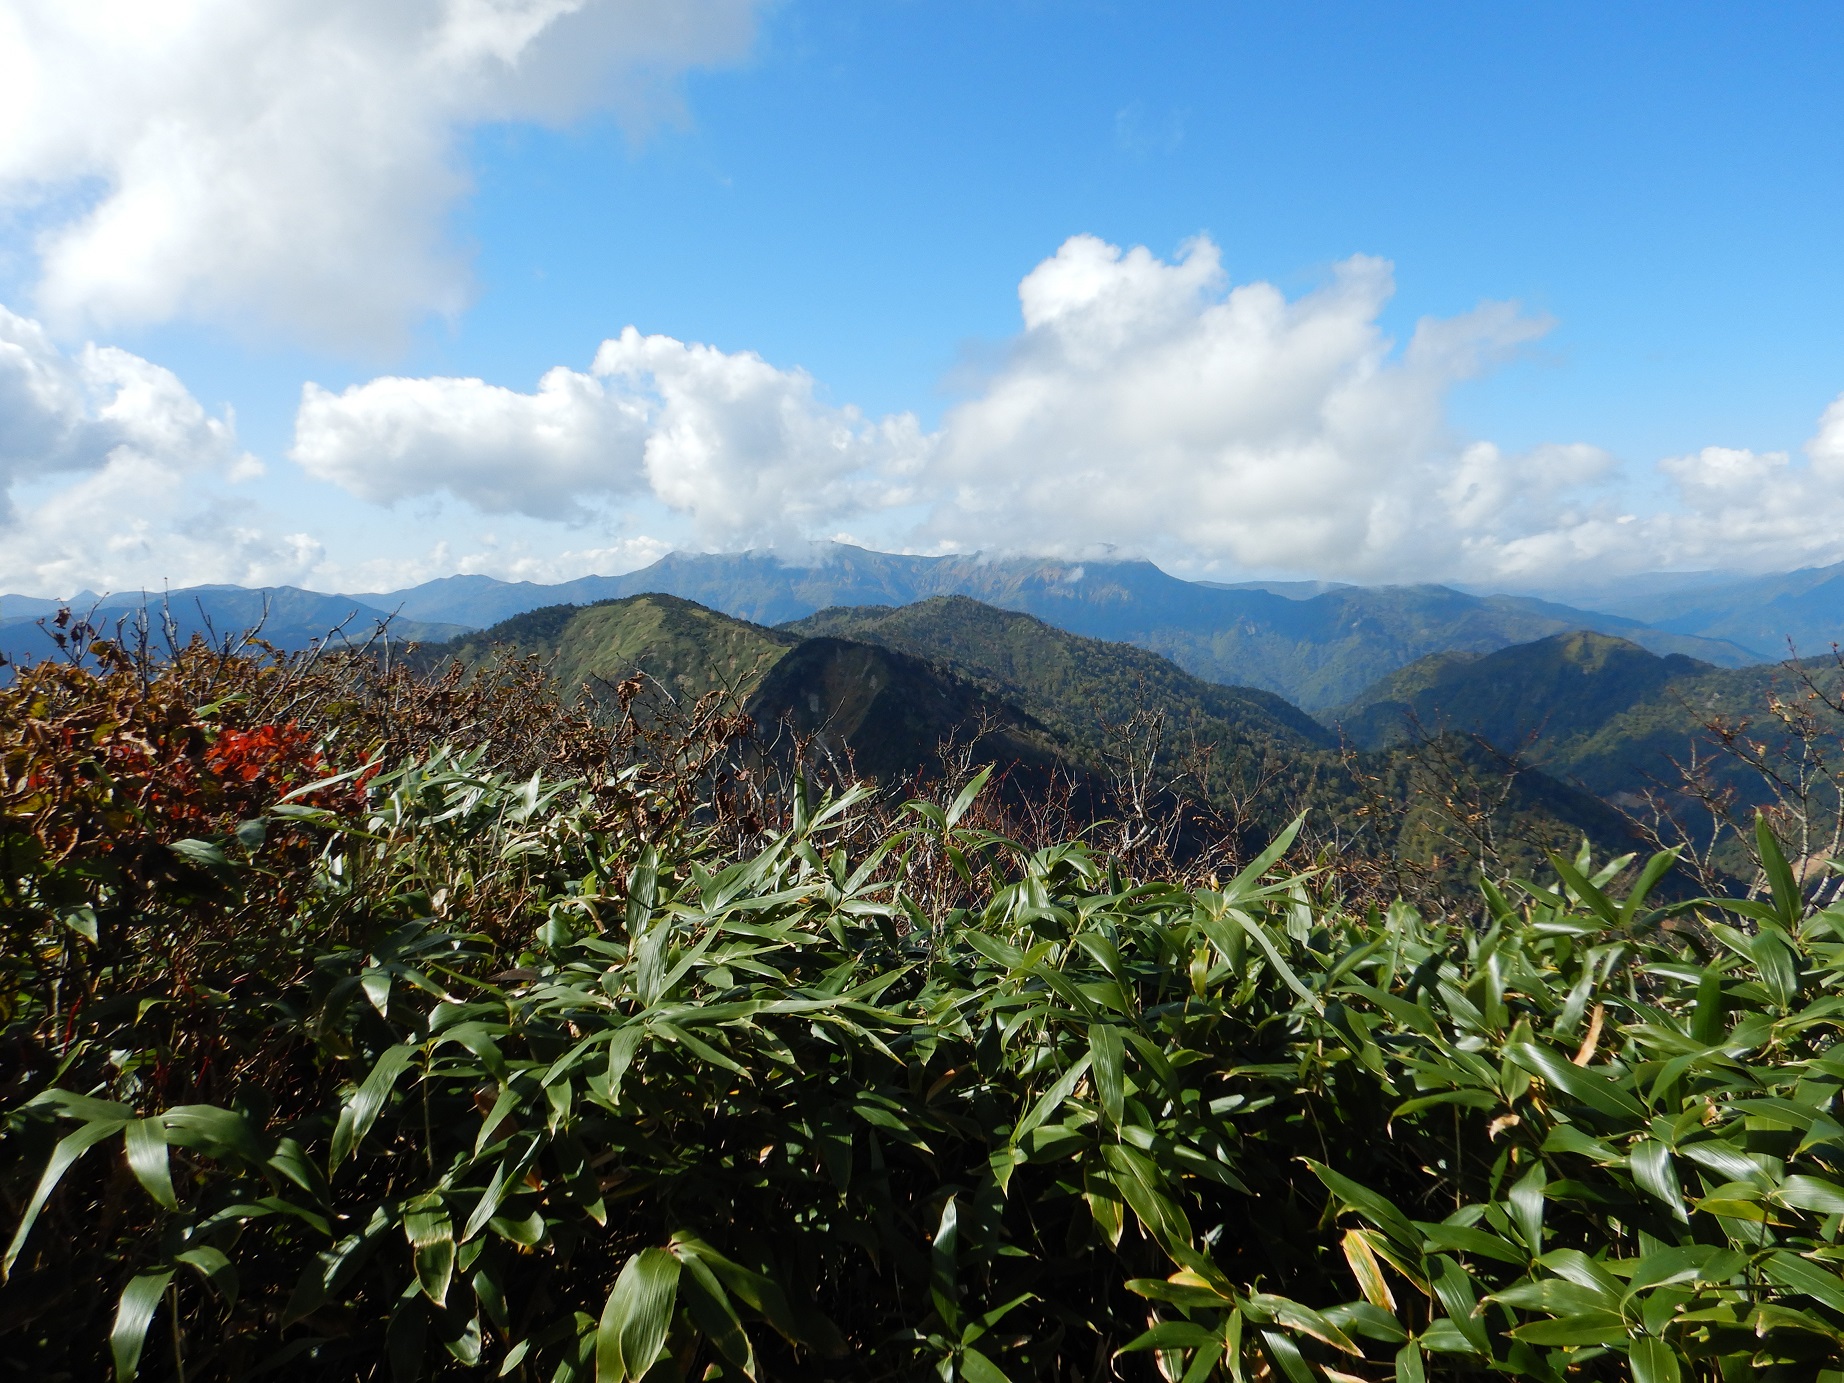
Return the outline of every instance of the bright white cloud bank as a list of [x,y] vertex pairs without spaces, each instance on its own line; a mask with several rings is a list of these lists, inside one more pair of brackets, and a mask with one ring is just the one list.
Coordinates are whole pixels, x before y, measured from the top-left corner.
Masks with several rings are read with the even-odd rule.
[[467,296],[466,266],[442,236],[442,216],[467,187],[454,155],[456,134],[483,121],[561,121],[602,106],[641,118],[671,95],[665,79],[689,66],[737,59],[751,44],[752,0],[267,0],[12,0],[0,9],[0,201],[43,225],[39,295],[43,317],[64,334],[187,316],[285,329],[332,345],[389,345],[417,315],[458,310]]
[[777,369],[750,353],[731,354],[629,329],[602,345],[589,372],[553,368],[528,395],[473,379],[383,377],[336,395],[310,384],[305,388],[291,457],[313,475],[380,503],[445,492],[489,513],[519,513],[540,518],[578,518],[595,501],[649,496],[687,517],[698,539],[721,546],[788,541],[839,516],[878,505],[892,478],[927,450],[917,420],[907,414],[870,424],[855,409],[831,407],[817,397],[813,380],[802,371]]
[[913,529],[878,528],[916,547],[1083,554],[1111,548],[1182,563],[1378,580],[1453,579],[1541,581],[1591,561],[1601,570],[1713,565],[1785,568],[1844,557],[1844,400],[1827,413],[1806,460],[1715,448],[1659,464],[1678,501],[1663,512],[1633,516],[1615,505],[1614,459],[1590,444],[1555,444],[1517,455],[1453,433],[1446,409],[1453,388],[1504,361],[1548,326],[1503,303],[1420,325],[1399,345],[1379,325],[1394,286],[1388,264],[1361,256],[1340,264],[1322,290],[1291,300],[1269,283],[1230,286],[1211,242],[1196,240],[1172,260],[1075,236],[1020,284],[1023,327],[992,377],[927,435],[908,414],[875,421],[821,400],[810,377],[760,360],[632,331],[606,343],[587,373],[559,367],[528,395],[471,380],[379,379],[336,396],[309,386],[299,415],[295,457],[313,474],[377,502],[445,492],[485,510],[557,517],[606,498],[647,495],[688,516],[700,541],[724,547],[832,532],[896,507],[923,517]]
[[230,417],[212,417],[172,373],[124,350],[90,345],[71,355],[57,349],[40,325],[0,308],[0,580],[8,590],[67,594],[84,585],[127,588],[171,570],[195,579],[259,583],[297,572],[317,556],[317,544],[302,535],[271,537],[250,525],[246,506],[213,491],[262,473],[256,459],[239,450]]
[[[1135,551],[1178,566],[1277,571],[1375,581],[1466,579],[1538,587],[1576,573],[1718,566],[1780,570],[1844,559],[1844,397],[1830,407],[1801,457],[1716,447],[1657,463],[1670,502],[1648,513],[1627,512],[1615,460],[1590,444],[1553,444],[1519,455],[1455,433],[1446,418],[1451,390],[1511,355],[1545,328],[1506,304],[1420,324],[1399,344],[1379,324],[1392,289],[1388,265],[1364,257],[1345,262],[1321,290],[1291,300],[1270,284],[1229,285],[1210,242],[1196,241],[1171,260],[1077,236],[1023,280],[1021,330],[990,377],[928,433],[907,413],[876,420],[828,400],[811,376],[760,359],[628,330],[605,343],[587,368],[555,367],[528,393],[475,379],[381,377],[338,393],[305,386],[291,457],[308,476],[346,493],[353,516],[404,514],[417,548],[335,566],[309,536],[281,536],[229,483],[255,464],[238,453],[228,418],[211,418],[172,375],[120,350],[57,351],[33,322],[0,315],[0,482],[39,498],[0,535],[0,583],[35,591],[154,579],[276,581],[380,589],[459,570],[548,581],[641,565],[670,541],[733,548],[854,532],[878,545],[1072,555]],[[53,501],[47,476],[79,477]]]

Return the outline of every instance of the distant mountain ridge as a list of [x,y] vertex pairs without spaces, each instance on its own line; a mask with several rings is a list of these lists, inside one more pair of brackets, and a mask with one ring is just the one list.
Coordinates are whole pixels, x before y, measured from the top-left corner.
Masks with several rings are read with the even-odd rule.
[[[397,637],[435,640],[551,605],[585,605],[647,592],[674,595],[765,627],[781,624],[830,608],[874,605],[900,607],[943,595],[963,595],[1091,638],[1131,643],[1168,657],[1192,674],[1212,682],[1263,688],[1315,713],[1347,703],[1379,679],[1429,654],[1479,653],[1584,629],[1625,638],[1662,656],[1680,654],[1722,667],[1777,660],[1784,652],[1736,609],[1723,616],[1710,593],[1729,587],[1639,583],[1649,594],[1632,598],[1665,622],[1659,627],[1623,610],[1589,610],[1525,596],[1471,594],[1437,585],[1360,587],[1321,582],[1212,583],[1181,580],[1144,561],[887,554],[841,544],[815,544],[799,553],[670,554],[640,571],[547,585],[474,576],[447,577],[402,590],[331,597],[276,587],[274,594],[285,602],[349,602],[346,612],[323,606],[297,620],[270,622],[269,635],[282,647],[298,646],[350,612],[366,625],[389,614]],[[1844,633],[1844,568],[1784,577],[1794,585],[1774,596],[1787,621],[1798,617],[1801,641],[1818,648]],[[219,631],[236,628],[253,593],[223,586],[173,592],[174,603],[203,604]],[[5,597],[0,612],[31,610],[26,598]],[[1826,613],[1836,585],[1836,620]],[[1671,602],[1701,601],[1687,613]]]
[[1778,661],[1789,656],[1789,642],[1800,657],[1821,654],[1835,643],[1844,643],[1844,562],[1829,566],[1645,594],[1608,603],[1607,607],[1660,630],[1728,641],[1755,651],[1762,659]]
[[[137,621],[145,615],[151,645],[160,649],[166,640],[165,622],[171,620],[173,637],[182,645],[197,633],[215,641],[256,630],[259,637],[281,649],[297,650],[318,642],[364,643],[383,628],[397,641],[442,641],[468,632],[464,625],[396,616],[388,606],[380,607],[347,595],[331,595],[290,587],[249,588],[215,585],[160,592],[78,597],[68,604],[73,616],[94,622],[107,637],[134,638]],[[56,640],[40,624],[66,603],[45,600],[34,606],[0,603],[9,616],[0,619],[0,655],[15,663],[31,662],[57,654]],[[3,597],[3,602],[21,602],[27,598]]]
[[1469,595],[1441,586],[1335,587],[1311,594],[1290,582],[1284,595],[1257,585],[1229,587],[1181,580],[1142,560],[1072,562],[1055,559],[885,554],[841,544],[817,544],[802,562],[770,553],[670,554],[645,569],[615,577],[590,577],[557,586],[498,583],[482,577],[446,578],[407,590],[356,597],[418,619],[485,626],[516,612],[508,607],[614,599],[651,591],[675,595],[760,625],[779,625],[832,607],[909,605],[935,596],[964,595],[996,607],[1024,612],[1072,633],[1149,648],[1209,682],[1260,687],[1312,711],[1343,703],[1380,677],[1426,654],[1451,649],[1482,652],[1583,627],[1623,635],[1663,653],[1685,653],[1716,664],[1739,665],[1754,659],[1749,651],[1719,642],[1649,629],[1634,619],[1559,606],[1526,597]]

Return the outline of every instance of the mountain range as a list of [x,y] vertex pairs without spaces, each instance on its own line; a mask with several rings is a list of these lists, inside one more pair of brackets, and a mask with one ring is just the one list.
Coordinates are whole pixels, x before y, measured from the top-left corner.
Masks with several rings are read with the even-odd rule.
[[[1798,615],[1802,642],[1827,627],[1844,637],[1844,569],[1778,578],[1797,585],[1796,599],[1743,583],[1721,601],[1709,593],[1730,587],[1668,588],[1647,598],[1701,599],[1690,614],[1671,606],[1656,625],[1623,610],[1563,605],[1527,596],[1475,594],[1435,585],[1362,587],[1318,582],[1213,583],[1181,580],[1144,561],[1089,561],[973,556],[928,557],[879,553],[843,544],[817,544],[799,553],[671,554],[638,572],[546,585],[473,576],[447,577],[402,590],[334,596],[274,587],[267,635],[283,647],[318,636],[351,614],[350,628],[365,628],[389,614],[393,632],[404,638],[439,639],[550,605],[580,605],[647,592],[673,594],[757,625],[774,626],[834,607],[905,606],[940,595],[964,595],[1082,635],[1145,647],[1209,682],[1265,688],[1314,713],[1345,705],[1381,678],[1431,653],[1480,653],[1582,629],[1623,637],[1660,655],[1682,654],[1716,666],[1742,666],[1783,657],[1784,640],[1764,634],[1782,612]],[[188,632],[194,611],[204,611],[219,632],[239,627],[261,595],[229,586],[174,591],[167,599]],[[0,601],[0,652],[50,647],[33,625],[47,602],[4,596]],[[1722,635],[1726,619],[1750,641]],[[112,611],[137,603],[118,597],[104,603]],[[1746,603],[1766,593],[1767,607]]]
[[[1344,752],[1337,732],[1270,691],[1210,683],[1145,649],[1070,633],[1031,616],[958,596],[935,597],[906,606],[834,607],[773,628],[730,617],[680,598],[646,593],[581,607],[546,607],[449,644],[424,647],[419,658],[474,663],[501,654],[539,656],[561,686],[599,694],[638,674],[648,688],[682,701],[716,691],[745,708],[771,744],[798,740],[883,782],[899,784],[942,772],[944,740],[967,747],[970,762],[1002,764],[1011,787],[1039,789],[1056,774],[1092,814],[1108,815],[1123,799],[1121,768],[1152,775],[1165,799],[1189,798],[1215,812],[1215,830],[1263,844],[1303,807],[1331,840],[1377,840],[1382,850],[1465,876],[1468,844],[1453,841],[1425,781],[1421,745],[1380,744],[1374,751]],[[1586,834],[1603,855],[1633,848],[1630,828],[1616,812],[1588,792],[1535,769],[1512,772],[1487,749],[1458,737],[1442,752],[1488,807],[1505,861],[1531,868],[1547,849],[1573,849]]]
[[53,619],[61,607],[100,629],[104,636],[134,642],[142,626],[153,647],[163,649],[168,639],[182,645],[198,634],[215,643],[252,634],[280,648],[294,650],[316,642],[362,644],[386,627],[397,640],[442,641],[467,633],[469,625],[402,617],[352,596],[331,595],[289,587],[247,588],[220,585],[187,588],[170,592],[99,597],[86,592],[68,602],[13,596],[0,597],[0,657],[18,664],[56,655]]
[[[1659,656],[1627,640],[1581,630],[1481,655],[1449,652],[1422,658],[1381,680],[1347,705],[1322,713],[1323,719],[1358,747],[1375,750],[1450,731],[1471,733],[1615,804],[1632,806],[1647,791],[1676,789],[1693,750],[1707,757],[1718,743],[1715,724],[1739,731],[1770,754],[1792,747],[1783,723],[1770,711],[1770,700],[1805,706],[1819,729],[1840,730],[1835,713],[1810,698],[1814,689],[1836,699],[1844,685],[1844,669],[1832,655],[1791,663],[1722,669],[1681,655]],[[1710,759],[1713,774],[1745,803],[1766,804],[1770,796],[1758,775],[1744,770],[1732,757],[1717,753]]]

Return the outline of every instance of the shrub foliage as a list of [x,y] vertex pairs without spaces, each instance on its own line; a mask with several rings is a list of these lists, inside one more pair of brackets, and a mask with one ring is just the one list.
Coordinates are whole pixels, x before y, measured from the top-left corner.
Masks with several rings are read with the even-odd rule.
[[12,1222],[0,1316],[12,1366],[44,1377],[712,1379],[1386,1379],[1810,1379],[1838,1366],[1844,1330],[1843,1054],[1844,910],[1812,910],[1767,832],[1761,897],[1650,907],[1667,854],[1610,894],[1627,863],[1555,858],[1553,883],[1488,883],[1472,913],[1346,907],[1335,870],[1287,867],[1291,832],[1230,880],[1139,879],[1083,841],[1021,843],[978,824],[980,782],[904,805],[798,788],[774,823],[737,818],[706,750],[591,752],[580,724],[565,773],[511,723],[484,724],[467,752],[440,747],[455,718],[428,712],[421,737],[385,738],[369,671],[311,686],[294,671],[195,652],[165,671],[36,669],[4,691],[5,1120],[0,1175]]

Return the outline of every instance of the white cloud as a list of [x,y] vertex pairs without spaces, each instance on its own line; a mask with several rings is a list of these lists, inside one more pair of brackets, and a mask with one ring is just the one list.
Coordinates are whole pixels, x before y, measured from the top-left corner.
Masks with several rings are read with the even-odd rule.
[[236,482],[261,473],[256,459],[238,448],[231,417],[212,417],[173,373],[121,349],[88,345],[70,356],[58,350],[39,324],[0,307],[0,588],[66,595],[80,587],[127,588],[166,572],[198,580],[256,582],[300,574],[314,559],[318,545],[301,535],[273,539],[252,524],[248,502],[209,489],[211,482]]
[[0,489],[63,472],[96,471],[126,457],[178,474],[215,468],[249,475],[258,463],[238,451],[231,418],[210,416],[173,373],[118,348],[87,345],[73,356],[59,351],[40,324],[0,307]]
[[521,512],[548,519],[577,515],[584,495],[632,493],[643,481],[640,456],[646,422],[643,408],[633,400],[609,393],[598,378],[559,367],[546,372],[535,393],[525,394],[474,379],[381,377],[335,395],[309,382],[304,389],[291,456],[310,474],[368,500],[383,503],[445,490],[488,513]]
[[241,325],[276,326],[330,345],[390,345],[417,316],[458,311],[469,291],[464,259],[443,234],[443,216],[468,187],[456,153],[457,135],[471,125],[498,120],[564,121],[600,106],[640,120],[672,103],[672,73],[741,57],[752,42],[754,0],[270,0],[254,5],[242,0],[13,0],[0,11],[0,201],[48,226],[39,241],[41,313],[60,331],[77,332],[191,316]]
[[1451,509],[1478,504],[1479,473],[1490,468],[1495,492],[1527,484],[1498,458],[1487,469],[1450,434],[1444,407],[1451,388],[1503,359],[1546,328],[1507,305],[1492,303],[1456,319],[1422,322],[1399,354],[1377,320],[1393,291],[1390,267],[1362,256],[1338,265],[1326,287],[1291,302],[1270,283],[1228,286],[1215,245],[1200,238],[1167,263],[1142,248],[1127,251],[1078,235],[1026,277],[1019,292],[1025,326],[1008,359],[977,396],[950,412],[930,480],[946,497],[927,527],[931,537],[961,546],[1037,547],[1070,552],[1112,545],[1234,566],[1303,569],[1358,576],[1392,575],[1452,558]]
[[688,518],[698,539],[722,545],[772,542],[802,535],[829,518],[880,504],[890,476],[913,464],[926,445],[911,414],[868,423],[854,408],[834,408],[818,398],[810,375],[774,367],[752,353],[731,353],[629,330],[602,345],[588,374],[557,367],[529,395],[474,379],[377,379],[335,395],[311,384],[305,388],[291,455],[310,474],[377,503],[445,492],[487,513],[519,513],[540,518],[581,517],[600,501],[649,496]]
[[643,464],[654,497],[690,518],[700,539],[718,544],[771,543],[808,535],[836,516],[882,507],[901,495],[891,487],[920,463],[928,445],[913,414],[899,414],[871,423],[854,407],[833,407],[818,399],[813,379],[802,370],[780,370],[749,351],[733,354],[660,336],[643,337],[631,327],[599,349],[593,370],[651,403]]
[[474,380],[375,380],[336,396],[308,386],[293,455],[313,474],[380,503],[445,492],[486,513],[581,517],[618,500],[644,499],[684,517],[695,540],[717,548],[792,541],[849,527],[879,543],[924,551],[1137,552],[1189,569],[1285,571],[1360,580],[1551,581],[1586,563],[1601,572],[1707,565],[1780,568],[1844,558],[1844,397],[1828,410],[1804,458],[1718,447],[1658,463],[1676,503],[1637,514],[1623,506],[1625,471],[1604,449],[1578,442],[1540,445],[1520,454],[1457,433],[1447,417],[1452,390],[1512,356],[1547,327],[1505,303],[1418,323],[1400,347],[1380,323],[1394,286],[1386,262],[1359,256],[1336,266],[1326,286],[1293,300],[1267,282],[1230,286],[1214,245],[1200,238],[1171,260],[1078,235],[1019,285],[1022,327],[997,369],[929,435],[908,413],[877,420],[825,401],[810,376],[743,354],[627,331],[603,345],[589,371],[552,370],[529,395]]

